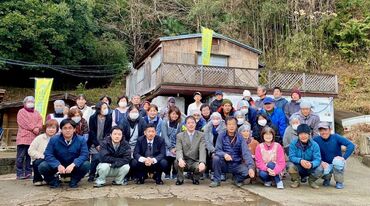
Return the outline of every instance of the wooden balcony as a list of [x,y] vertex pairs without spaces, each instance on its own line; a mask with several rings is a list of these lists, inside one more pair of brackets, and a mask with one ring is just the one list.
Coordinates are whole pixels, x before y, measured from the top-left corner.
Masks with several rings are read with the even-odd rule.
[[299,88],[303,93],[310,94],[307,96],[336,96],[338,92],[337,76],[328,74],[314,74],[287,72],[241,68],[191,65],[167,63],[162,63],[154,72],[149,68],[144,68],[144,74],[141,74],[141,79],[139,78],[137,70],[128,76],[128,95],[138,94],[146,97],[160,95],[191,94],[195,91],[200,91],[206,93],[211,93],[219,89],[229,92],[235,92],[239,93],[245,89],[250,89],[254,91],[258,85],[265,85],[269,89],[279,86],[285,91],[290,91],[294,88]]

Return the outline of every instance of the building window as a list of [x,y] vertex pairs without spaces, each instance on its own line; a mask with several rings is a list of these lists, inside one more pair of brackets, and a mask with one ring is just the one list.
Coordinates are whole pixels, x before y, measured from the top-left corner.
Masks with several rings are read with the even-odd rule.
[[[209,66],[216,66],[227,67],[228,65],[228,56],[221,55],[217,55],[211,54],[210,62]],[[202,65],[202,59],[200,51],[197,55],[197,65]]]

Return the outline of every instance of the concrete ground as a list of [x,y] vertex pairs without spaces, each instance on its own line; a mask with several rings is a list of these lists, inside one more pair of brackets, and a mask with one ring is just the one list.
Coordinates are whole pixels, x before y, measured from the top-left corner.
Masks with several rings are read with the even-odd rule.
[[[212,203],[222,205],[319,205],[370,205],[369,194],[370,196],[370,168],[366,167],[357,158],[351,157],[348,162],[345,178],[345,188],[341,190],[334,189],[334,181],[332,181],[332,187],[327,188],[321,187],[317,190],[311,189],[307,184],[303,184],[300,188],[294,189],[289,188],[290,181],[285,179],[285,190],[279,190],[273,187],[268,189],[261,184],[246,185],[241,189],[230,184],[230,181],[223,183],[221,187],[213,188],[208,188],[209,180],[202,181],[200,186],[193,186],[189,180],[183,186],[176,186],[174,180],[167,180],[163,186],[156,186],[153,181],[149,180],[145,185],[136,185],[131,182],[128,186],[107,186],[103,188],[92,188],[92,184],[87,183],[86,179],[82,180],[78,189],[70,189],[66,186],[60,189],[50,189],[46,186],[38,187],[33,186],[31,180],[23,180],[17,181],[14,174],[0,176],[0,205],[73,205],[79,201],[84,201],[89,202],[93,198],[127,198],[153,200],[153,205],[164,205],[164,203],[156,203],[155,199],[172,198],[177,198],[183,200],[200,201],[204,203]],[[320,185],[323,180],[319,180]],[[92,205],[100,205],[96,203]]]

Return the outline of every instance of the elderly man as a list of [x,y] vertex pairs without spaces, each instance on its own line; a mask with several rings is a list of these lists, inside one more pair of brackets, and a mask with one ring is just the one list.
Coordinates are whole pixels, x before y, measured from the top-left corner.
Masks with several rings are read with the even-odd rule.
[[263,107],[264,102],[263,104],[263,102],[266,97],[267,93],[267,90],[265,86],[258,86],[257,89],[257,96],[260,98],[255,102],[255,106],[257,110],[261,110]]
[[248,177],[252,178],[255,176],[254,167],[254,162],[251,153],[248,148],[247,144],[242,135],[237,132],[237,122],[236,118],[232,117],[228,117],[226,120],[226,132],[219,134],[217,139],[215,153],[212,164],[214,172],[213,182],[211,182],[210,187],[216,187],[220,186],[222,172],[231,172],[234,177],[234,184],[240,188],[243,184],[244,180]]
[[69,119],[64,119],[60,124],[61,134],[58,135],[51,138],[47,146],[44,154],[45,156],[45,161],[39,165],[39,172],[44,176],[44,180],[49,184],[51,188],[56,188],[60,187],[60,183],[58,175],[65,176],[70,176],[71,178],[69,185],[72,188],[78,188],[78,183],[88,172],[90,168],[90,164],[88,160],[89,153],[85,139],[81,136],[76,135],[75,131],[76,129],[76,124],[73,120]]
[[315,189],[317,189],[320,187],[314,182],[322,176],[323,172],[323,167],[319,164],[321,164],[321,157],[319,145],[311,139],[311,131],[310,127],[306,124],[300,124],[297,129],[298,138],[292,141],[289,147],[289,162],[287,166],[290,175],[293,182],[291,186],[292,188],[296,188],[300,186],[300,177],[302,178],[309,177],[308,180],[310,186]]
[[263,102],[263,108],[261,112],[267,114],[273,124],[278,128],[277,135],[277,142],[282,143],[282,137],[287,127],[287,125],[285,115],[283,111],[279,108],[276,107],[274,101],[271,97],[266,97]]
[[[324,173],[323,180],[324,178],[323,186],[330,186],[331,177],[334,173],[334,179],[336,182],[336,189],[343,189],[345,162],[350,156],[353,152],[355,148],[354,144],[350,141],[344,137],[343,137],[338,134],[331,134],[332,131],[329,122],[321,122],[318,126],[319,131],[320,135],[313,138],[315,142],[319,145],[321,153],[322,160],[321,165],[324,169]],[[343,146],[347,149],[343,155],[341,147]]]
[[162,185],[164,184],[161,178],[163,171],[167,168],[168,164],[165,158],[166,152],[166,147],[164,139],[156,134],[156,126],[150,123],[146,125],[146,128],[143,136],[139,137],[136,143],[133,156],[135,156],[131,163],[133,169],[133,173],[136,174],[137,180],[136,184],[144,184],[148,173],[154,174],[153,177],[157,185]]
[[124,185],[128,183],[123,181],[125,177],[128,173],[130,168],[129,164],[131,159],[131,149],[128,143],[124,138],[122,129],[117,126],[112,128],[110,136],[107,137],[105,141],[102,142],[101,147],[100,153],[101,161],[97,167],[98,178],[96,180],[94,187],[100,187],[105,186],[106,181],[106,177],[113,177],[116,179],[111,183],[114,185]]
[[315,136],[319,135],[318,126],[318,125],[320,122],[320,117],[313,112],[312,109],[312,105],[311,103],[307,101],[304,101],[300,103],[300,111],[297,112],[292,115],[298,115],[299,119],[301,124],[306,124],[311,128],[312,134],[310,135]]
[[67,117],[68,116],[64,115],[65,103],[63,100],[58,100],[54,101],[54,113],[52,113],[47,116],[47,120],[52,119],[54,119],[58,121],[58,124],[60,124],[62,120],[66,119]]
[[143,117],[147,116],[147,114],[146,110],[142,107],[141,107],[140,103],[141,105],[141,96],[137,94],[136,94],[134,95],[133,95],[131,99],[131,103],[139,108],[139,113],[141,117]]
[[200,175],[205,171],[206,167],[206,145],[204,135],[204,133],[195,130],[196,126],[196,119],[192,116],[188,116],[185,120],[186,131],[178,134],[176,141],[176,153],[177,167],[178,173],[177,178],[176,185],[182,185],[184,182],[184,171],[189,172],[193,172],[193,184],[199,185]]

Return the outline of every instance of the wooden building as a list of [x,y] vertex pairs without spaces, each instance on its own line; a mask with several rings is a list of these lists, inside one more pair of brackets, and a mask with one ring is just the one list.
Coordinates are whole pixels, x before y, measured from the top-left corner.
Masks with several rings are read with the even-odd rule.
[[[0,103],[0,115],[2,118],[2,123],[1,127],[3,131],[1,135],[1,142],[0,146],[3,148],[9,148],[16,146],[16,137],[18,129],[17,120],[17,114],[20,109],[23,108],[23,100],[15,102],[4,102]],[[59,94],[51,95],[49,99],[47,114],[54,112],[54,106],[53,102],[56,100],[64,100],[66,104],[71,106],[75,105],[75,100],[77,96],[66,93],[64,94]]]

